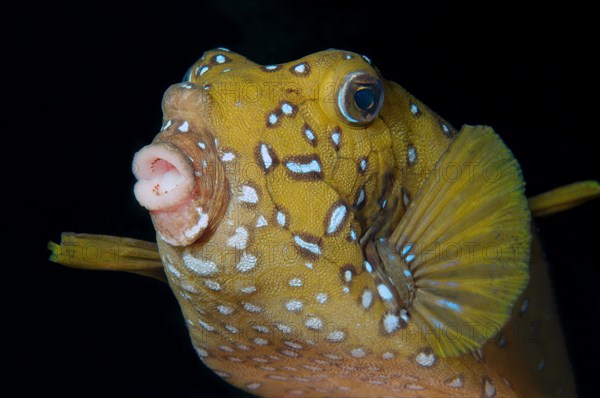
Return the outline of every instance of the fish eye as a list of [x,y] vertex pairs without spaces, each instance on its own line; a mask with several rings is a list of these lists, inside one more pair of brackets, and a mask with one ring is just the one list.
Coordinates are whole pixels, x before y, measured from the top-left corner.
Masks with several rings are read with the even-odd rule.
[[338,109],[340,113],[349,123],[357,125],[363,125],[369,123],[375,119],[379,112],[383,103],[384,93],[383,86],[381,80],[364,71],[356,71],[346,75],[338,92]]

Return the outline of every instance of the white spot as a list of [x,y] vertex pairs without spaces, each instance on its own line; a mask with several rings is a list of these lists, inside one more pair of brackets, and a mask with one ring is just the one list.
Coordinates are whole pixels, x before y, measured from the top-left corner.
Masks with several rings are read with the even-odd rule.
[[446,124],[442,123],[442,125],[441,125],[444,132],[444,133],[448,134],[450,131],[449,127]]
[[254,338],[253,341],[256,345],[267,345],[268,343],[268,341],[267,340],[263,338],[257,337],[258,338]]
[[166,263],[166,266],[167,270],[177,278],[179,278],[181,277],[181,273],[170,263]]
[[400,319],[397,315],[389,313],[384,315],[383,323],[384,329],[387,333],[391,333],[394,331],[399,327],[400,323]]
[[218,272],[218,268],[214,262],[194,257],[188,252],[183,255],[182,259],[185,267],[191,271],[199,275],[204,276],[209,276],[214,274]]
[[306,72],[306,64],[304,63],[300,63],[294,67],[294,70],[296,73],[303,74]]
[[338,330],[339,331],[334,331],[328,334],[327,339],[328,340],[334,342],[338,342],[344,340],[346,336],[345,333],[345,332]]
[[520,314],[522,314],[526,312],[528,308],[528,306],[529,300],[525,298],[521,305],[519,310]]
[[289,350],[282,350],[281,353],[287,356],[292,357],[298,357],[299,355],[299,354],[293,351]]
[[243,306],[246,311],[254,313],[260,313],[263,311],[262,307],[259,306],[254,304],[248,303],[243,303]]
[[400,318],[406,322],[408,323],[410,320],[410,318],[408,312],[407,313],[406,309],[401,309],[400,312]]
[[225,315],[229,315],[233,313],[234,312],[234,308],[226,305],[220,305],[216,307],[218,308],[217,309],[221,314]]
[[327,234],[332,234],[338,230],[341,224],[345,217],[347,211],[346,206],[342,204],[335,208],[332,213],[330,218],[329,225],[327,230]]
[[292,328],[290,326],[282,324],[277,324],[276,327],[278,330],[285,334],[289,334],[292,332]]
[[310,329],[314,330],[318,330],[322,329],[323,325],[323,321],[319,318],[315,317],[310,317],[305,323],[306,326]]
[[251,384],[246,384],[245,388],[249,390],[253,390],[257,389],[262,385],[259,383],[249,383]]
[[257,228],[259,228],[268,225],[266,218],[262,215],[261,215],[257,218],[256,227]]
[[253,293],[257,291],[257,288],[254,286],[248,286],[241,289],[240,290],[241,292],[245,294],[249,294]]
[[206,147],[205,143],[202,142],[198,142],[197,144],[201,149],[205,149]]
[[207,72],[209,69],[209,67],[208,66],[204,66],[198,71],[197,75],[200,76]]
[[269,333],[269,328],[263,325],[253,325],[252,328],[257,331],[261,333]]
[[367,289],[363,292],[362,297],[362,306],[366,309],[370,308],[371,304],[372,306],[373,295],[371,290]]
[[236,266],[236,269],[241,272],[247,272],[253,269],[255,266],[257,262],[257,258],[253,255],[245,253],[243,253],[242,257]]
[[303,346],[297,343],[290,341],[284,341],[284,344],[292,348],[297,349],[303,349]]
[[328,297],[329,296],[325,293],[318,293],[316,296],[316,301],[321,304],[323,304],[327,301]]
[[221,351],[229,352],[233,352],[234,350],[234,349],[226,345],[223,345],[219,346],[219,349],[223,350]]
[[313,132],[308,128],[305,128],[304,133],[307,138],[311,141],[313,141],[315,140],[315,136]]
[[203,209],[201,208],[197,208],[196,210],[198,214],[198,220],[196,224],[192,227],[184,232],[184,233],[187,238],[191,238],[195,236],[202,230],[207,227],[209,218],[207,213],[203,213]]
[[250,203],[254,204],[258,202],[259,198],[257,193],[255,189],[252,187],[247,185],[243,185],[241,188],[241,193],[239,197],[239,200],[243,202]]
[[346,270],[344,273],[344,279],[346,282],[350,282],[352,280],[352,276],[353,276],[351,271],[350,270]]
[[268,65],[264,67],[265,69],[270,70],[276,70],[278,67],[278,65]]
[[340,360],[341,358],[341,357],[335,354],[329,354],[327,353],[322,355],[329,359],[334,360]]
[[293,112],[293,106],[286,102],[284,102],[281,107],[283,114],[287,115],[291,115]]
[[459,376],[451,380],[448,384],[449,387],[454,388],[462,388],[464,385],[464,380],[463,378]]
[[268,148],[265,144],[261,144],[260,152],[263,162],[265,169],[269,169],[271,166],[273,161],[271,156],[270,156]]
[[189,129],[189,123],[186,121],[184,121],[178,128],[179,131],[183,132],[187,132]]
[[289,300],[285,305],[286,309],[291,312],[298,312],[302,310],[303,306],[303,305],[302,301],[298,300]]
[[215,57],[215,61],[220,64],[222,64],[226,62],[226,58],[222,55],[220,54]]
[[349,60],[353,58],[354,57],[350,54],[346,54],[345,57],[346,60]]
[[413,115],[417,115],[419,113],[419,109],[417,105],[415,104],[411,104],[410,110]]
[[193,284],[184,281],[180,283],[180,287],[188,292],[193,293],[199,293],[195,286]]
[[336,131],[337,132],[332,133],[331,136],[332,141],[336,144],[334,145],[339,145],[340,141],[340,133]]
[[417,156],[416,149],[412,146],[411,145],[408,149],[408,161],[410,164],[414,164],[415,163],[417,159]]
[[222,161],[227,162],[231,161],[235,158],[235,154],[231,152],[227,152],[223,154],[221,158]]
[[286,167],[291,171],[295,173],[300,173],[302,174],[314,172],[318,173],[322,171],[319,163],[315,158],[308,163],[300,163],[291,161],[286,163]]
[[404,247],[401,252],[401,255],[404,256],[412,249],[412,244],[409,244],[405,246]]
[[[230,356],[226,358],[228,359],[228,360],[232,362],[236,362],[238,363],[243,361],[242,359],[237,357]],[[216,372],[215,372],[215,373],[219,374]]]
[[229,331],[230,333],[234,334],[238,333],[238,329],[236,327],[229,325],[224,325],[225,329]]
[[374,272],[373,271],[372,265],[369,262],[365,260],[364,262],[364,266],[366,270],[370,273]]
[[204,283],[206,287],[212,290],[219,291],[221,290],[221,286],[219,282],[212,280],[205,280]]
[[484,388],[485,394],[487,398],[491,398],[495,396],[496,394],[496,389],[494,385],[492,384],[490,380],[486,379],[485,382]]
[[422,386],[410,383],[411,384],[406,384],[406,386],[404,386],[408,389],[415,390],[423,390],[426,388]]
[[201,320],[197,320],[198,324],[207,331],[210,332],[212,332],[216,329],[211,325]]
[[280,211],[278,211],[276,215],[276,219],[278,224],[283,227],[285,226],[286,222],[286,217],[284,213]]
[[172,123],[173,122],[169,119],[164,125],[161,130],[162,131],[163,131],[170,127]]
[[350,232],[350,238],[354,241],[358,240],[357,239],[357,234],[355,230],[353,229],[351,229]]
[[272,113],[272,114],[269,115],[268,120],[271,125],[272,125],[276,124],[278,120],[278,116],[277,115]]
[[362,159],[359,165],[360,169],[360,171],[364,171],[363,172],[367,169],[367,166],[368,164],[366,159]]
[[311,263],[307,263],[305,264],[306,268],[311,269],[313,269],[313,264]]
[[309,251],[314,254],[320,255],[321,253],[319,245],[315,243],[308,242],[304,240],[299,236],[295,235],[294,238],[295,243],[302,248]]
[[318,367],[310,365],[302,365],[302,367],[308,370],[310,370],[314,372],[318,372],[323,371],[323,368]]
[[199,357],[206,357],[208,356],[208,352],[205,350],[201,348],[195,348],[196,351]]
[[388,351],[388,352],[383,353],[382,358],[387,360],[395,358],[395,354],[391,352]]
[[414,260],[416,256],[414,254],[410,254],[405,257],[405,261],[408,263]]
[[357,348],[350,351],[351,355],[356,358],[361,358],[365,356],[366,355],[365,351],[361,348]]
[[247,243],[248,235],[248,231],[243,227],[237,227],[234,235],[229,238],[227,244],[230,246],[235,248],[239,250],[245,249]]
[[356,202],[356,206],[359,206],[365,199],[365,192],[364,188],[361,188],[359,192],[359,194],[358,198]]
[[260,366],[259,368],[266,371],[276,371],[276,368],[269,366]]
[[193,86],[191,84],[187,83],[183,83],[182,85],[181,83],[181,87],[182,87],[186,89],[191,89]]
[[379,284],[377,287],[379,295],[380,295],[383,300],[391,300],[393,297],[392,293],[387,286],[383,284]]
[[303,286],[303,282],[302,279],[298,278],[292,278],[289,282],[289,286],[294,287],[299,287]]
[[430,367],[434,364],[436,360],[436,356],[432,353],[420,352],[416,357],[416,362],[421,366],[426,367]]

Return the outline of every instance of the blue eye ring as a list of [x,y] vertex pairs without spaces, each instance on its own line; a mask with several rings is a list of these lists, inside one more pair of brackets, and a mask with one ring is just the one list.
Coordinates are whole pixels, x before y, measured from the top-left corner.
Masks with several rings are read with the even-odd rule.
[[364,125],[373,121],[377,116],[383,103],[384,95],[383,85],[380,79],[365,71],[354,71],[345,76],[338,92],[338,110],[341,116],[349,123],[355,125]]

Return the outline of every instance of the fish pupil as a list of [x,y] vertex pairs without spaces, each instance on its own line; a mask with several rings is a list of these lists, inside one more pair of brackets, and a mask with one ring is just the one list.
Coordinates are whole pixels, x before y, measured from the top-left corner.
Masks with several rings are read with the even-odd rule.
[[354,94],[354,99],[356,106],[362,110],[368,110],[373,107],[374,103],[375,96],[373,90],[370,88],[363,87],[358,89]]

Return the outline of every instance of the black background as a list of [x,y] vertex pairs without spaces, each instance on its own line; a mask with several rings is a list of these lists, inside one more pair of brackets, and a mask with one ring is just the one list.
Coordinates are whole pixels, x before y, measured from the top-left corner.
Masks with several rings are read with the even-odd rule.
[[[595,41],[591,35],[591,11],[573,3],[540,7],[488,2],[479,6],[444,3],[396,2],[396,8],[374,1],[316,2],[265,1],[162,2],[158,4],[116,4],[83,2],[79,5],[29,4],[24,11],[4,14],[5,23],[19,21],[3,35],[13,52],[4,62],[17,68],[6,76],[10,110],[5,147],[23,162],[6,161],[4,172],[13,185],[4,188],[12,204],[6,208],[5,224],[11,237],[4,266],[19,273],[4,277],[5,305],[13,317],[5,326],[15,336],[5,340],[8,350],[17,354],[13,363],[22,396],[43,393],[70,396],[156,397],[167,396],[186,397],[243,396],[204,368],[191,347],[178,307],[167,285],[135,275],[71,270],[47,261],[46,241],[59,239],[60,231],[91,232],[154,239],[149,215],[133,200],[130,164],[133,153],[152,139],[161,125],[160,100],[167,86],[180,80],[187,68],[206,50],[223,45],[261,64],[285,62],[331,46],[367,54],[387,79],[395,80],[456,126],[466,123],[492,125],[522,164],[529,196],[577,180],[599,178],[597,139],[600,127],[597,116]],[[589,203],[566,213],[540,220],[569,349],[581,396],[590,396],[597,381],[597,326],[593,326],[598,314],[598,203]],[[20,217],[10,222],[10,214]]]

